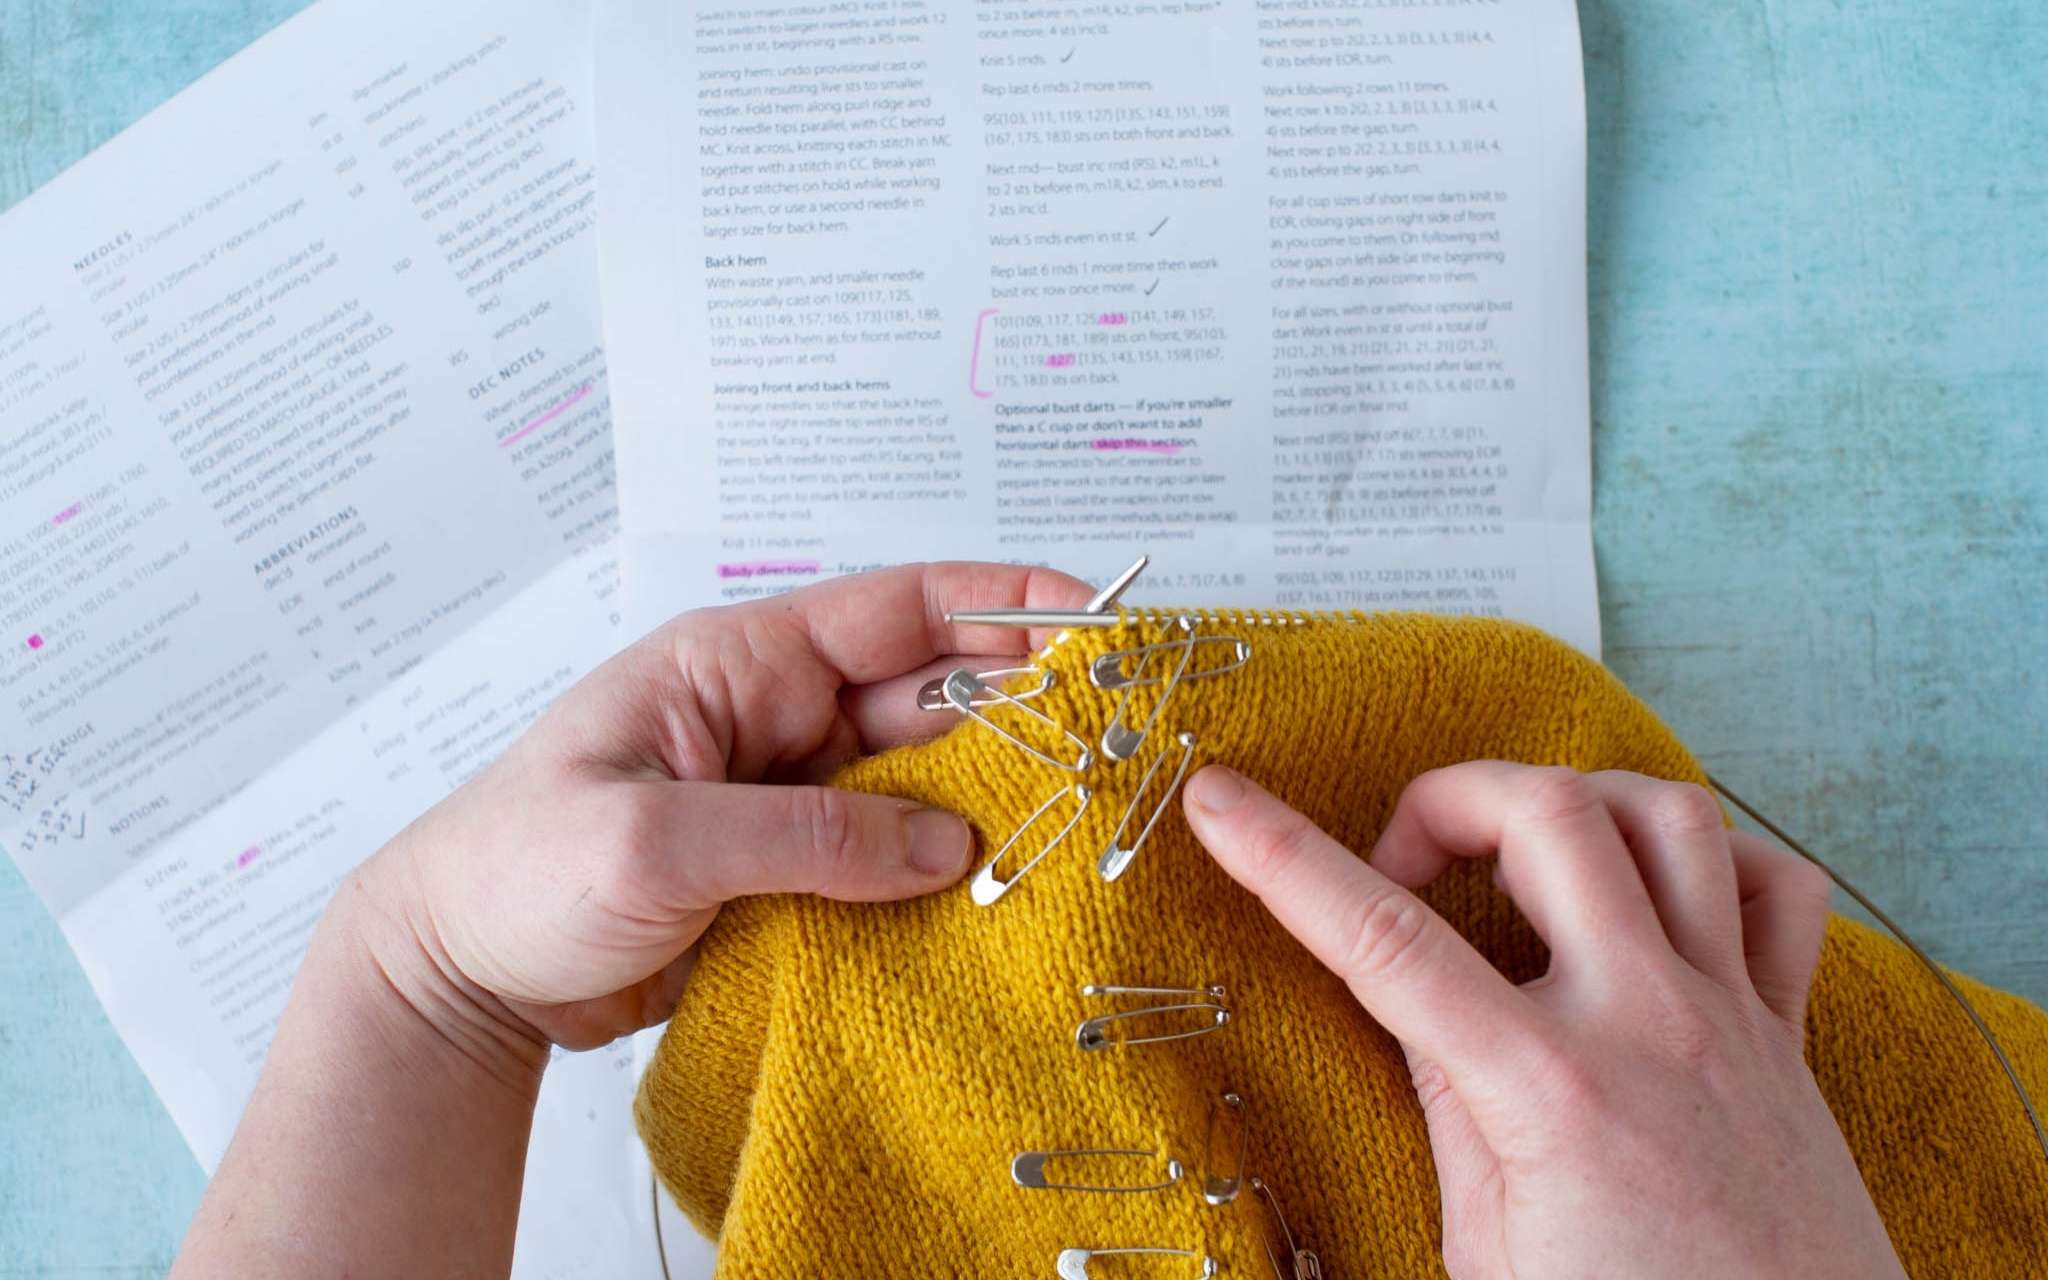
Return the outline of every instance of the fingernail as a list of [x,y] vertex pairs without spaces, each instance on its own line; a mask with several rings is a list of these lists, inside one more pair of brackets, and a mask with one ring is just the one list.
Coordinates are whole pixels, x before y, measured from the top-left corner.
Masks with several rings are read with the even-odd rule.
[[918,872],[934,877],[955,878],[964,870],[972,845],[971,833],[965,821],[953,813],[935,809],[920,809],[908,813],[904,819],[910,865]]
[[1195,774],[1185,786],[1187,801],[1208,815],[1223,816],[1237,806],[1246,795],[1246,782],[1238,773],[1222,765],[1209,765]]

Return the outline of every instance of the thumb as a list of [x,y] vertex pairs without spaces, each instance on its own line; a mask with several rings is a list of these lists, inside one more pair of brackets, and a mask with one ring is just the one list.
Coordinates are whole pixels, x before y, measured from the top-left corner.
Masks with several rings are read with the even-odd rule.
[[655,822],[660,829],[650,844],[663,852],[652,876],[661,894],[680,910],[703,909],[750,894],[798,892],[851,901],[886,901],[923,895],[957,882],[966,869],[974,848],[973,832],[959,815],[902,800],[824,787],[690,782],[652,783],[662,793]]
[[1411,1079],[1422,1109],[1438,1181],[1446,1268],[1454,1275],[1500,1274],[1500,1261],[1487,1246],[1498,1244],[1504,1211],[1504,1184],[1497,1156],[1440,1066],[1403,1044]]

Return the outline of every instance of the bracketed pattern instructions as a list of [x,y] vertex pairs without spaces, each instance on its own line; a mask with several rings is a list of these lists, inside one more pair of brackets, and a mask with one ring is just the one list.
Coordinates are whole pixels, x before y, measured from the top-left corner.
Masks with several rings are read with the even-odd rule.
[[667,85],[638,142],[673,154],[673,185],[631,176],[641,199],[689,210],[689,218],[621,222],[673,240],[674,280],[610,278],[616,315],[635,316],[638,290],[674,289],[671,370],[635,372],[685,407],[664,433],[628,414],[626,502],[658,487],[693,498],[651,509],[651,520],[713,563],[650,572],[675,602],[741,598],[848,568],[965,550],[1103,574],[1145,549],[1160,562],[1150,588],[1301,607],[1415,608],[1530,618],[1594,646],[1588,538],[1581,124],[1574,16],[1564,3],[1507,6],[1469,1],[942,5],[919,0],[825,7],[766,3],[712,7],[671,19]]

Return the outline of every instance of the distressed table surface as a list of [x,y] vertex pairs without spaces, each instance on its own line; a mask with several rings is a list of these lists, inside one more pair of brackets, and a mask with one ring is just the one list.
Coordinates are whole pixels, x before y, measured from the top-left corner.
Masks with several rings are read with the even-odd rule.
[[[1949,963],[2048,1002],[2048,800],[2048,431],[2048,74],[2048,14],[2037,0],[1580,0],[1587,52],[1596,520],[1608,660],[1730,784],[1816,844]],[[60,935],[8,863],[0,866],[0,1276],[144,1277],[164,1272],[202,1186],[198,1169],[108,1024]],[[297,0],[5,0],[0,6],[0,207],[9,206],[300,6]]]

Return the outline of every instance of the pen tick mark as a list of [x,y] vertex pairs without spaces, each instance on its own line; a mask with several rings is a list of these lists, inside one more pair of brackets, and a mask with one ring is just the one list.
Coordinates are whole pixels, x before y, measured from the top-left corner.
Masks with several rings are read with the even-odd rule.
[[1144,292],[1145,296],[1151,296],[1157,288],[1160,282],[1157,277]]
[[1069,50],[1068,54],[1059,59],[1059,62],[1063,64],[1071,60],[1078,48],[1078,44]]
[[1161,220],[1148,234],[1148,238],[1157,234],[1170,220],[1170,215],[1161,219]]

